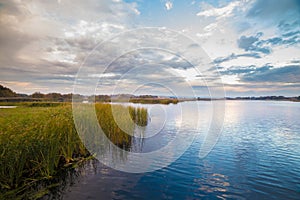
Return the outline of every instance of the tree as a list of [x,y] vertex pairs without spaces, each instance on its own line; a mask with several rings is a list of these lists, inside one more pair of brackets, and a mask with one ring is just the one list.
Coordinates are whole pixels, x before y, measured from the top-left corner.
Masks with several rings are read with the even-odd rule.
[[17,93],[14,92],[10,89],[1,85],[0,86],[0,97],[16,97],[18,96]]
[[43,94],[39,92],[36,92],[32,94],[31,97],[34,98],[44,98],[44,94]]

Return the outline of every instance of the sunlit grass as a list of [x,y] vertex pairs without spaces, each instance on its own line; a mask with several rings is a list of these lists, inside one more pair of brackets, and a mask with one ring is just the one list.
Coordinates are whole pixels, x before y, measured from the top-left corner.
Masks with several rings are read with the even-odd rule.
[[[133,133],[135,126],[133,125],[146,126],[147,124],[147,110],[144,108],[137,108],[129,106],[127,107],[121,105],[101,104],[96,104],[95,106],[98,119],[101,127],[108,137],[117,145],[123,147],[128,147],[131,143],[132,138],[128,133]],[[130,123],[131,119],[134,123]],[[121,130],[119,126],[123,128]],[[119,123],[117,125],[116,121]]]
[[[91,153],[85,147],[77,134],[72,115],[72,109],[70,104],[48,105],[48,107],[44,105],[34,103],[32,104],[28,103],[27,107],[18,107],[14,109],[0,109],[0,185],[1,189],[0,198],[12,198],[16,197],[25,198],[26,196],[25,190],[36,187],[39,182],[50,180],[57,175],[60,170],[62,170],[84,158],[91,156]],[[95,105],[98,120],[100,125],[104,132],[111,141],[118,146],[129,147],[131,143],[131,136],[120,129],[117,125],[112,114],[112,106],[116,112],[116,116],[119,116],[122,123],[129,124],[128,130],[133,131],[134,127],[128,118],[122,118],[126,112],[129,112],[132,119],[139,125],[143,126],[147,124],[147,110],[141,108],[125,107],[120,105],[100,104]]]

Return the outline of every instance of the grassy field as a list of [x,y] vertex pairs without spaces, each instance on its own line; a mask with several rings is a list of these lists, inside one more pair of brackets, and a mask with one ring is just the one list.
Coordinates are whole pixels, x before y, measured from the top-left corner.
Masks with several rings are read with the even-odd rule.
[[[77,133],[72,116],[72,109],[71,104],[65,103],[49,103],[45,104],[41,103],[23,103],[18,105],[19,107],[11,109],[0,109],[0,199],[35,199],[47,193],[45,189],[37,191],[42,182],[47,189],[47,183],[56,178],[61,172],[75,166],[83,160],[92,157],[93,152],[89,152],[82,143]],[[119,128],[114,120],[112,113],[112,106],[118,117],[124,114],[129,112],[132,119],[139,125],[143,126],[147,125],[147,110],[141,108],[125,107],[120,105],[100,104],[95,105],[98,121],[107,136],[115,145],[130,147],[132,137]],[[121,119],[122,123],[129,124],[128,118]],[[130,130],[134,130],[131,124]]]

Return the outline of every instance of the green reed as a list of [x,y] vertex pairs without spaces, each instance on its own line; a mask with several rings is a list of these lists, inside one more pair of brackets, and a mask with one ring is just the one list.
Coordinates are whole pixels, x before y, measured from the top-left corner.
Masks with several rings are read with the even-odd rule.
[[[12,109],[0,109],[0,199],[15,198],[24,199],[29,198],[25,190],[35,188],[39,186],[41,182],[46,182],[55,178],[60,171],[66,169],[84,158],[90,157],[93,152],[89,152],[83,144],[76,131],[72,115],[72,108],[70,104],[50,105],[50,107],[29,104],[29,107],[19,107]],[[101,127],[109,139],[116,145],[129,147],[131,143],[131,136],[118,127],[112,115],[112,107],[120,121],[125,124],[129,124],[128,130],[134,131],[134,127],[128,118],[122,118],[126,112],[130,114],[131,118],[139,125],[147,125],[147,110],[138,108],[126,107],[120,105],[100,104],[95,105],[98,120]]]

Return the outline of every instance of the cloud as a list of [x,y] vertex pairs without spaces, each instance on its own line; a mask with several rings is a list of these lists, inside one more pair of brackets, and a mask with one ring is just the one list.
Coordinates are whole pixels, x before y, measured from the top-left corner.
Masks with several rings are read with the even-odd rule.
[[241,36],[238,40],[238,47],[245,50],[245,51],[256,52],[260,52],[266,54],[270,54],[271,52],[270,48],[264,45],[266,44],[262,42],[259,42],[259,38],[262,34],[263,33],[259,33],[255,36],[248,36],[250,37],[245,36]]
[[234,66],[227,68],[219,67],[219,72],[223,77],[228,78],[234,78],[235,76],[235,81],[228,81],[224,83],[227,95],[232,96],[251,95],[249,96],[268,95],[282,95],[293,96],[298,95],[300,87],[300,66],[294,63],[290,63],[292,64],[279,67],[275,67],[269,64],[259,67],[254,65],[246,66]]
[[278,0],[256,0],[253,6],[249,9],[247,13],[247,17],[260,18],[272,20],[276,21],[277,20],[281,18],[287,17],[295,14],[299,15],[298,9],[300,8],[300,4],[298,0],[284,0],[286,1]]
[[293,18],[289,19],[281,20],[279,24],[277,26],[278,29],[285,33],[290,32],[294,32],[296,29],[296,31],[299,30],[300,24],[300,20],[297,20],[297,17],[296,19]]
[[[256,0],[250,9],[246,12],[246,16],[245,20],[252,21],[257,24],[263,29],[269,29],[274,28],[278,34],[285,38],[286,37],[291,37],[299,32],[300,28],[300,2],[297,0],[287,0],[283,1],[279,0]],[[298,37],[299,39],[299,34]]]
[[165,7],[167,10],[171,10],[173,7],[173,3],[170,1],[166,1],[165,6]]
[[269,38],[265,40],[261,40],[257,42],[257,45],[273,45],[271,46],[280,45],[292,45],[300,43],[300,31],[292,31],[284,34],[279,37],[275,37]]
[[[264,84],[263,79],[270,81],[267,76],[274,77],[273,85],[286,84],[274,74],[278,69],[299,64],[297,51],[299,47],[300,35],[300,22],[299,1],[293,0],[241,0],[226,1],[222,4],[216,1],[213,6],[207,3],[201,3],[200,8],[190,2],[182,1],[179,5],[188,12],[181,12],[173,7],[173,0],[164,0],[158,3],[157,7],[149,7],[144,1],[94,0],[81,1],[77,0],[47,1],[8,1],[0,0],[0,66],[1,72],[0,79],[9,83],[15,82],[28,83],[26,93],[40,87],[48,91],[67,92],[64,88],[71,88],[76,74],[81,65],[89,53],[100,43],[128,30],[149,25],[149,20],[151,26],[163,26],[177,30],[186,30],[183,32],[196,41],[191,43],[170,33],[159,37],[146,31],[125,34],[123,38],[112,41],[108,45],[96,49],[91,57],[84,63],[87,68],[87,73],[91,79],[101,78],[106,81],[106,85],[110,86],[123,74],[135,67],[145,65],[144,73],[139,77],[127,76],[128,87],[146,80],[157,81],[165,76],[154,76],[158,73],[167,74],[164,70],[168,68],[179,70],[184,73],[193,68],[192,63],[200,63],[202,58],[197,49],[203,48],[211,58],[208,65],[202,63],[200,68],[204,70],[214,64],[218,67],[222,74],[231,79],[236,77],[241,83]],[[162,49],[173,49],[172,54],[158,50],[144,51],[137,48],[157,46]],[[100,76],[100,72],[115,58],[117,58],[106,72],[114,75]],[[218,77],[213,70],[208,70],[207,80],[214,82]],[[172,77],[165,81],[174,84],[177,79],[179,86],[185,79]],[[294,81],[290,72],[278,70],[289,79]],[[192,54],[192,62],[188,62],[183,58],[188,54]],[[22,88],[22,83],[17,86]],[[293,68],[297,74],[297,68]]]
[[[217,3],[213,6],[206,3],[201,5],[202,9],[197,15],[204,21],[208,23],[207,28],[197,32],[200,36],[200,33],[208,39],[204,40],[204,44],[212,38],[209,44],[210,55],[213,59],[214,67],[209,70],[214,71],[217,68],[221,75],[231,80],[235,79],[238,83],[239,94],[248,93],[254,93],[257,88],[257,94],[281,94],[286,94],[299,93],[299,86],[296,82],[299,78],[298,63],[298,57],[300,37],[300,4],[298,0],[289,0],[285,1],[277,0],[254,0],[250,1],[234,1],[221,5]],[[230,95],[235,90],[234,86],[230,87],[226,86]],[[228,81],[229,85],[233,85],[233,81]],[[217,33],[222,35],[217,37]]]
[[[238,1],[234,1],[223,7],[218,8],[212,7],[208,8],[203,11],[197,13],[197,16],[208,17],[215,17],[219,18],[221,17],[223,18],[231,16],[236,8],[240,5],[240,2]],[[207,6],[203,6],[205,7],[207,8]]]
[[289,66],[286,66],[278,68],[274,68],[269,66],[267,67],[263,70],[257,70],[252,73],[247,73],[241,77],[241,81],[246,82],[255,82],[259,83],[263,82],[267,82],[288,83],[300,83],[300,65],[293,65]]
[[300,64],[300,60],[292,60],[291,63],[296,64]]
[[255,52],[256,53],[252,53],[236,54],[232,53],[232,54],[226,57],[219,57],[215,59],[214,59],[213,63],[216,64],[221,64],[221,63],[236,59],[240,57],[244,57],[257,58],[255,59],[261,58],[260,54]]
[[232,66],[234,67],[230,67],[229,69],[222,71],[219,72],[223,75],[238,75],[248,73],[250,73],[256,70],[255,67],[255,66],[239,67],[238,67]]
[[220,73],[224,75],[238,75],[240,77],[246,75],[251,75],[257,73],[263,73],[273,68],[272,66],[266,65],[261,67],[257,67],[254,65],[249,65],[251,66],[246,66],[242,67],[238,66],[233,66],[227,69],[222,68],[220,69]]
[[238,47],[243,49],[247,51],[251,50],[253,47],[255,42],[257,42],[259,40],[258,37],[249,36],[251,37],[249,37],[243,36],[242,35],[238,41]]
[[292,45],[300,43],[300,31],[292,31],[287,33],[280,36],[273,37],[265,39],[260,39],[260,37],[264,34],[260,32],[253,36],[242,36],[238,39],[237,44],[238,42],[238,47],[245,50],[245,51],[256,52],[260,52],[264,54],[270,54],[272,51],[272,47],[277,46],[288,45]]
[[[133,21],[139,13],[136,3],[128,3],[121,1],[113,2],[106,0],[101,1],[89,0],[84,2],[75,0],[76,1],[65,0],[60,2],[54,1],[31,1],[27,2],[19,1],[1,1],[0,12],[0,56],[1,80],[9,82],[17,80],[21,82],[32,82],[32,93],[37,84],[46,85],[56,91],[61,91],[71,85],[73,80],[69,77],[75,75],[80,65],[91,50],[100,42],[126,29],[132,28]],[[56,87],[58,83],[65,84],[65,87],[60,86]]]
[[[195,67],[192,64],[180,57],[171,53],[162,50],[152,49],[140,49],[123,55],[112,62],[105,71],[105,73],[111,73],[119,75],[111,78],[118,78],[136,68],[140,67],[144,70],[144,74],[149,76],[153,78],[155,74],[163,72],[166,68],[171,69],[187,70]],[[147,65],[149,67],[143,67]]]

